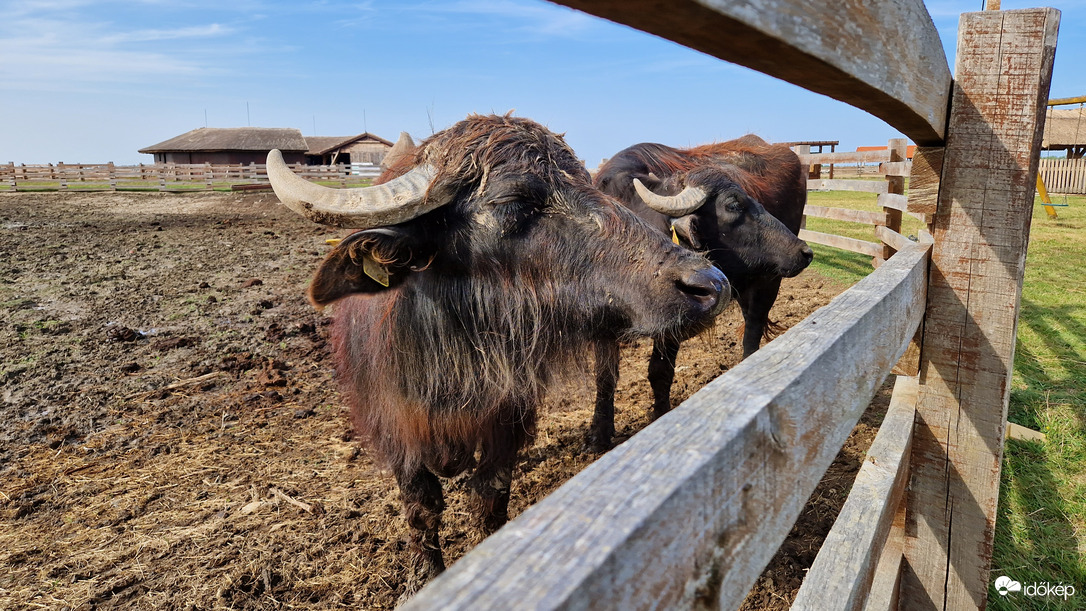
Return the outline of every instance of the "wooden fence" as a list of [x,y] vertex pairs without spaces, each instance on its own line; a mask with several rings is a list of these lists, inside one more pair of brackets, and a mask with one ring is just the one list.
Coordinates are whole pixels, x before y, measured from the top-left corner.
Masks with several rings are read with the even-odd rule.
[[[141,190],[182,191],[251,185],[270,188],[265,164],[177,164],[173,163],[118,166],[112,163],[100,164],[53,164],[31,165],[10,163],[0,166],[0,183],[10,191],[29,190]],[[360,183],[377,177],[381,171],[380,166],[360,164],[314,165],[294,164],[292,168],[297,174],[308,179],[343,185]]]
[[1039,170],[1048,193],[1069,194],[1086,194],[1086,158],[1070,159],[1044,158],[1040,160]]
[[1042,124],[1060,16],[1055,9],[968,13],[961,17],[954,84],[935,29],[920,0],[850,4],[848,11],[797,0],[776,0],[757,11],[741,0],[677,0],[660,12],[656,0],[564,0],[564,4],[637,28],[837,98],[877,115],[921,145],[910,168],[895,167],[888,176],[911,176],[908,197],[887,186],[888,210],[925,215],[932,238],[913,242],[893,230],[891,221],[878,226],[884,263],[868,277],[698,392],[676,409],[606,455],[473,549],[409,601],[404,609],[679,609],[737,608],[786,535],[805,502],[881,383],[894,367],[914,375],[899,378],[887,416],[840,515],[793,604],[793,609],[980,609],[985,607],[1019,303]]
[[[813,168],[823,165],[837,165],[849,163],[878,164],[877,179],[830,179],[812,178],[808,180],[808,190],[860,191],[877,195],[876,205],[882,208],[881,212],[809,205],[805,207],[803,225],[799,235],[806,241],[872,256],[876,268],[897,250],[895,234],[900,234],[903,214],[907,213],[926,223],[928,218],[925,214],[908,208],[908,200],[905,196],[905,180],[911,173],[912,162],[906,159],[907,139],[891,139],[886,150],[855,152],[809,153],[797,146],[797,151],[802,163]],[[805,229],[809,216],[870,225],[874,228],[874,236],[879,242],[868,241]]]

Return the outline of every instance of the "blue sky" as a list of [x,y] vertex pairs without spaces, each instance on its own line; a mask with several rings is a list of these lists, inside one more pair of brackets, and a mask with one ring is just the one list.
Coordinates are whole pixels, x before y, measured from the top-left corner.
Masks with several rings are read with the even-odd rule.
[[[620,25],[537,0],[424,2],[166,1],[0,0],[0,163],[152,162],[136,150],[198,127],[296,127],[305,135],[346,136],[368,131],[392,140],[403,130],[420,139],[474,112],[517,112],[562,133],[589,166],[635,142],[650,140],[683,147],[755,132],[770,140],[841,140],[841,150],[879,144],[900,135],[882,121],[839,102]],[[1058,0],[1050,4],[1063,12],[1051,97],[1086,96],[1086,0]],[[940,0],[927,3],[952,65],[959,13],[981,9],[981,2]],[[1028,1],[1002,0],[1004,10],[1039,6]]]

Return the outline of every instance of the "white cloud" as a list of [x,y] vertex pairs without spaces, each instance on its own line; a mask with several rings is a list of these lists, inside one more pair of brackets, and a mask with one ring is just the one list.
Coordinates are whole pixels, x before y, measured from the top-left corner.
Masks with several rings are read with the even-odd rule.
[[136,42],[146,42],[183,39],[216,37],[223,36],[233,33],[235,29],[215,23],[201,26],[184,27],[173,29],[149,29],[113,34],[100,39],[101,44],[120,44]]
[[[0,23],[0,80],[8,90],[63,90],[65,86],[82,89],[88,85],[145,82],[165,77],[221,74],[230,54],[252,53],[248,50],[232,49],[232,53],[216,58],[211,42],[218,41],[220,51],[231,44],[228,39],[235,29],[218,23],[161,28],[126,29],[123,24],[102,20],[100,11],[95,11],[96,19],[78,8],[87,6],[77,0],[32,3],[38,7],[46,7],[50,10],[12,16]],[[204,41],[195,50],[190,46],[193,40]],[[186,41],[171,46],[170,41]]]

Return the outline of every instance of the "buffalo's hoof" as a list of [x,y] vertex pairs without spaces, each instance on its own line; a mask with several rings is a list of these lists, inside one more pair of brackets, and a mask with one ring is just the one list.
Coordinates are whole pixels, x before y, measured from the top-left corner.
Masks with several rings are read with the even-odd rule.
[[584,443],[582,450],[586,452],[603,454],[607,452],[613,447],[612,440],[612,435],[605,435],[595,431],[590,431],[586,433]]

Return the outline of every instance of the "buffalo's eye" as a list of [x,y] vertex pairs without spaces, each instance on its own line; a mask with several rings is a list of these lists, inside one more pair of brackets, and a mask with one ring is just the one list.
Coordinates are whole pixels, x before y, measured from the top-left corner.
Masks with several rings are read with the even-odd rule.
[[485,195],[480,210],[484,224],[496,226],[503,235],[515,234],[524,229],[544,206],[547,199],[545,185],[540,178],[530,175],[522,175],[517,177],[494,180]]
[[735,213],[742,213],[745,209],[745,199],[739,193],[727,193],[725,201],[725,208],[728,212]]

